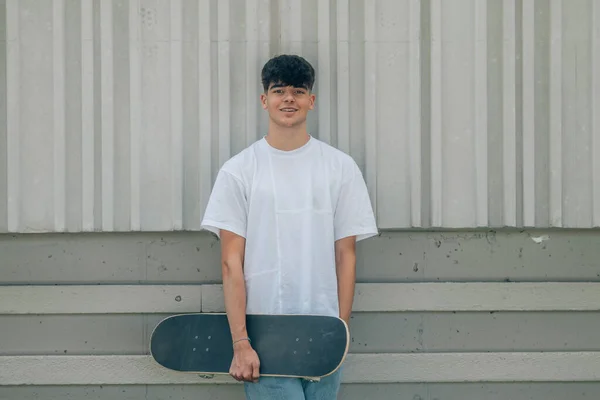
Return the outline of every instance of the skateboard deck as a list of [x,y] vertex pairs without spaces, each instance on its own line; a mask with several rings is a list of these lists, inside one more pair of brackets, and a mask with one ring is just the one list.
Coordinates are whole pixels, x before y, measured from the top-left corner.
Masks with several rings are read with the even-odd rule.
[[[341,318],[313,315],[277,315],[249,314],[246,320],[246,327],[253,349],[257,352],[260,362],[260,376],[280,376],[319,379],[336,371],[341,365],[347,354],[349,346],[349,332],[346,323]],[[210,376],[217,374],[228,374],[233,356],[233,347],[229,324],[226,313],[191,313],[170,316],[160,321],[154,329],[151,336],[150,351],[153,358],[159,365],[172,370]]]

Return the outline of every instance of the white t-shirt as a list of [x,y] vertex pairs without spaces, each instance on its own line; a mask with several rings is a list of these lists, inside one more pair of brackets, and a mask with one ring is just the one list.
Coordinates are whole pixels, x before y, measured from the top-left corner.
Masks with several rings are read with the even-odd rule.
[[263,137],[227,161],[218,173],[202,223],[202,228],[212,231],[220,238],[220,229],[228,230],[246,238],[244,268],[247,296],[247,313],[278,314],[313,314],[339,316],[334,242],[341,238],[356,235],[357,241],[376,235],[378,231],[364,179],[355,161],[348,155],[330,145],[311,137],[305,145],[292,151],[282,151],[270,146]]

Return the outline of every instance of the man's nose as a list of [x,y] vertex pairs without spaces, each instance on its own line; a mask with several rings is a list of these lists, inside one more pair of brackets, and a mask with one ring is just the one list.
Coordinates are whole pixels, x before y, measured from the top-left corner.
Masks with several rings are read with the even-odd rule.
[[295,99],[292,93],[288,91],[286,91],[284,95],[284,101],[288,102],[293,101],[295,101]]

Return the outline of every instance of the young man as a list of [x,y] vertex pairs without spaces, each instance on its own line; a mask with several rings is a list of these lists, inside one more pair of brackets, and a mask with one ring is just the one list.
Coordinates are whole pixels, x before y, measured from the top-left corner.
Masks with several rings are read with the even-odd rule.
[[312,92],[315,76],[314,68],[303,58],[293,55],[281,55],[268,61],[262,69],[263,93],[260,100],[269,117],[269,127],[266,135],[227,161],[219,171],[201,226],[215,233],[221,239],[223,285],[226,310],[233,340],[234,354],[229,373],[237,380],[244,381],[247,399],[328,400],[336,399],[340,383],[339,371],[317,382],[289,378],[259,377],[260,360],[247,337],[245,317],[249,313],[278,314],[314,314],[338,316],[349,322],[355,287],[355,242],[378,233],[369,197],[361,171],[350,156],[313,137],[307,132],[306,121],[308,112],[314,108],[315,96]]

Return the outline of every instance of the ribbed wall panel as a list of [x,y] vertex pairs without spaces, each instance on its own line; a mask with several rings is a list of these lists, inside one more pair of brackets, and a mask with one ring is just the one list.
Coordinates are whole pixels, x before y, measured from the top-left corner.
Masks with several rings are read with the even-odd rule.
[[266,133],[268,120],[259,103],[261,66],[272,55],[288,51],[305,55],[317,68],[317,106],[308,123],[313,135],[351,154],[363,170],[381,228],[440,227],[600,227],[600,63],[600,6],[597,1],[443,0],[100,0],[0,1],[0,87],[4,95],[0,107],[0,232],[197,230],[216,174],[223,162]]

